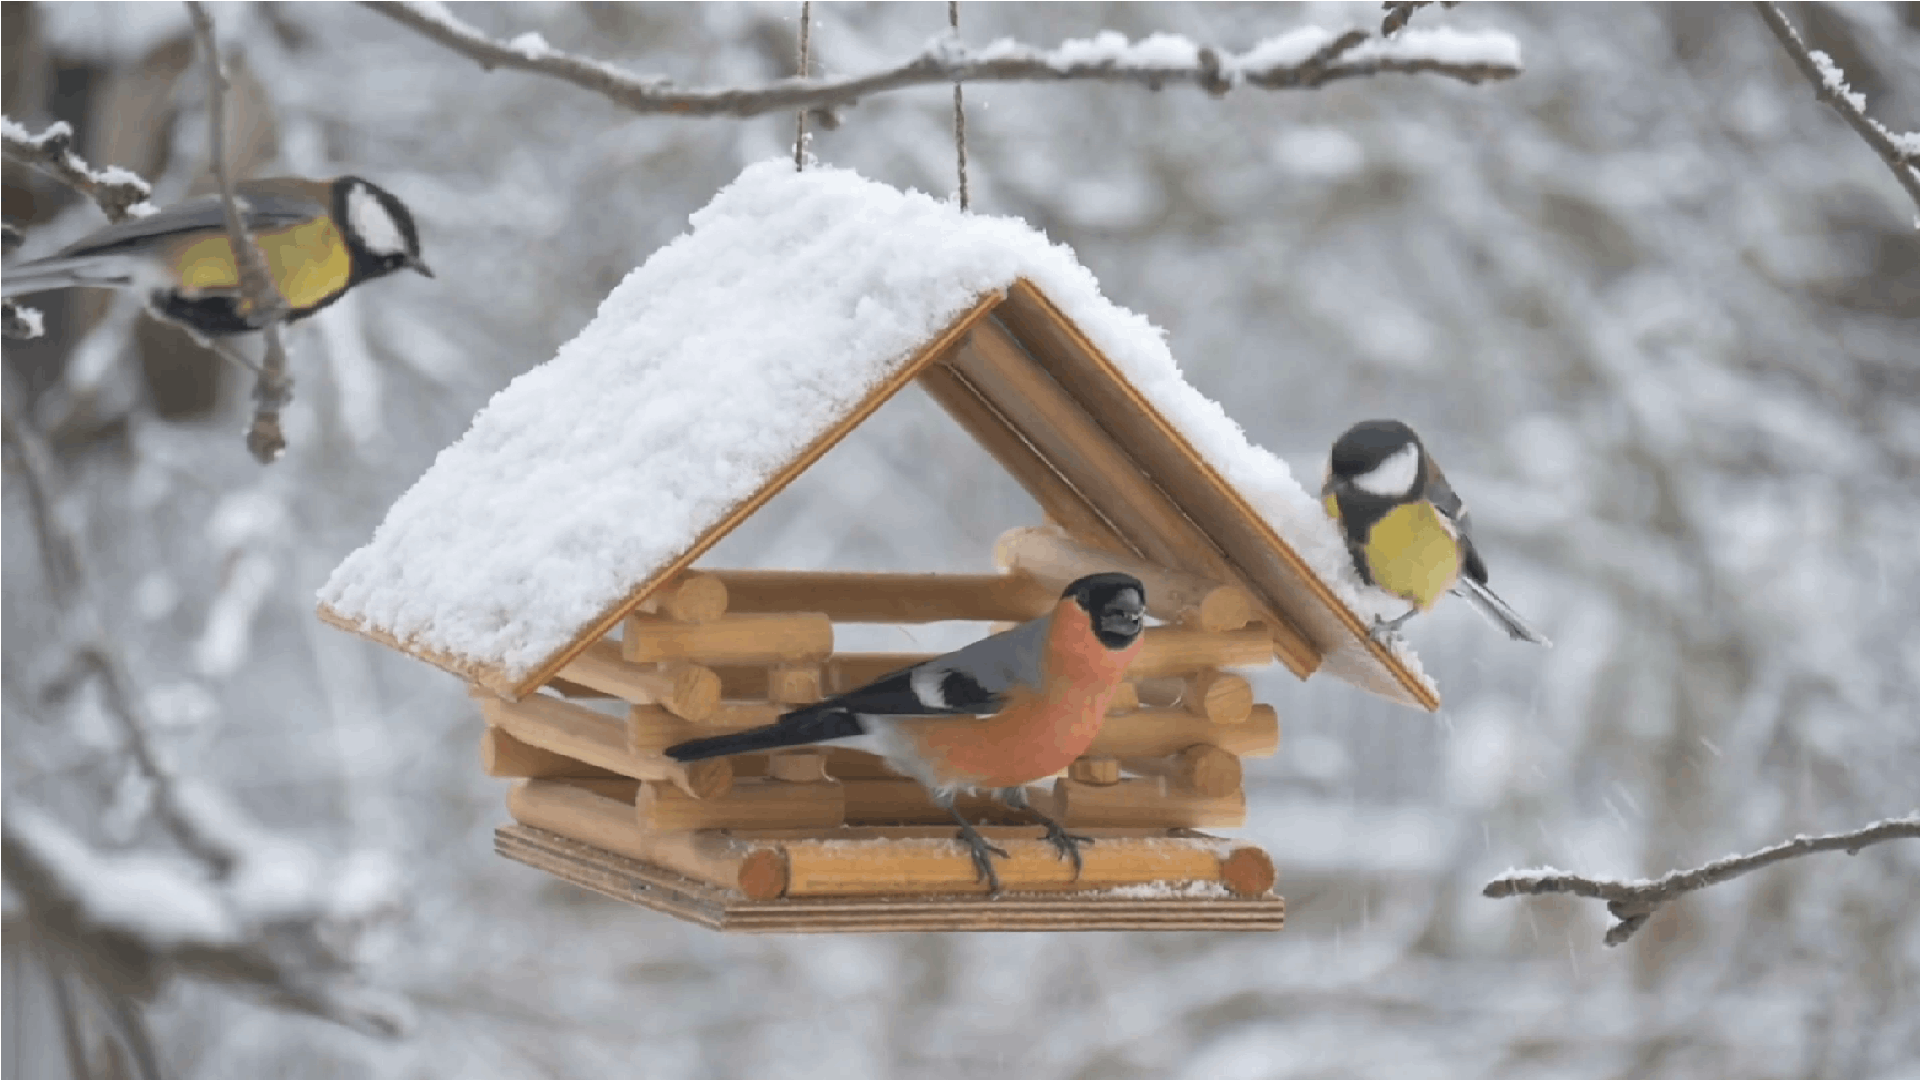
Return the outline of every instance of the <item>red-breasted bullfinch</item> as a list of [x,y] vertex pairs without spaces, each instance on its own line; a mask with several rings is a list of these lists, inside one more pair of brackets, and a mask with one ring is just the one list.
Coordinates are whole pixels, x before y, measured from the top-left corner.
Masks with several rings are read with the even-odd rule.
[[932,660],[889,674],[873,683],[785,714],[774,725],[680,743],[665,750],[675,760],[686,761],[810,744],[839,745],[874,753],[927,788],[935,801],[954,817],[982,878],[996,894],[1000,886],[989,855],[1006,853],[988,843],[952,804],[960,790],[993,790],[1005,804],[1028,814],[1047,829],[1047,839],[1080,869],[1079,843],[1092,843],[1027,805],[1025,785],[1057,773],[1086,752],[1100,730],[1111,698],[1141,645],[1146,591],[1139,580],[1124,573],[1097,573],[1070,583],[1051,613]]
[[1322,494],[1325,507],[1341,529],[1360,578],[1411,603],[1410,610],[1389,622],[1376,619],[1372,635],[1378,640],[1395,631],[1417,612],[1427,611],[1449,590],[1463,595],[1514,639],[1547,646],[1551,643],[1487,587],[1488,571],[1472,540],[1469,514],[1415,432],[1397,420],[1368,420],[1353,425],[1333,444]]

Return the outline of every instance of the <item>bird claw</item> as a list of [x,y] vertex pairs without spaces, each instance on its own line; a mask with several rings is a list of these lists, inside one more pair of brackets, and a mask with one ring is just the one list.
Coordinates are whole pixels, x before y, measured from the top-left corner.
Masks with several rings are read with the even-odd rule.
[[1096,842],[1093,837],[1069,833],[1057,822],[1049,820],[1046,824],[1046,840],[1054,845],[1061,855],[1073,863],[1075,879],[1079,878],[1083,871],[1083,860],[1078,845],[1091,845]]
[[1005,850],[988,842],[970,824],[961,823],[960,828],[960,839],[968,845],[973,864],[980,879],[987,882],[989,895],[996,896],[1003,890],[992,864],[991,855],[997,855],[1004,859],[1010,857]]
[[1386,620],[1375,614],[1368,636],[1377,644],[1387,648],[1393,640],[1400,637],[1400,628],[1415,612],[1410,612],[1391,620]]

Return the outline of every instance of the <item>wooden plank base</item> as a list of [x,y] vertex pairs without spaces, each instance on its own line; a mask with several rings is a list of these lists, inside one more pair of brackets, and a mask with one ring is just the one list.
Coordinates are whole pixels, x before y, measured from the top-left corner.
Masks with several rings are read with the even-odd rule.
[[924,931],[1209,930],[1274,931],[1284,925],[1284,900],[1272,894],[1249,898],[1205,894],[1194,896],[1143,896],[1138,888],[1083,892],[1007,893],[995,898],[977,895],[756,900],[538,828],[515,824],[495,830],[497,853],[614,899],[645,906],[711,929],[740,933],[907,932]]

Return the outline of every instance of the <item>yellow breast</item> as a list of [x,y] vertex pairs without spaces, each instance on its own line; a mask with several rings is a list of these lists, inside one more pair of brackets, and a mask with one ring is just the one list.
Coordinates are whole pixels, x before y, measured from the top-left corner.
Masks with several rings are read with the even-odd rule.
[[[257,233],[255,239],[267,260],[271,276],[290,307],[297,311],[319,305],[346,287],[351,275],[351,260],[342,235],[330,218],[322,217],[291,228]],[[198,241],[184,249],[180,263],[181,285],[187,291],[236,289],[239,283],[231,245],[223,234]]]
[[1460,572],[1460,549],[1453,531],[1431,503],[1422,500],[1396,507],[1372,526],[1363,549],[1375,585],[1427,610],[1454,585]]

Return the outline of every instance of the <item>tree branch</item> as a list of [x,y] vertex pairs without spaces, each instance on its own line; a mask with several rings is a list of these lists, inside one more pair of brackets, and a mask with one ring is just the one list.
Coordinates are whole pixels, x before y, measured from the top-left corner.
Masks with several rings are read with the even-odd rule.
[[1483,888],[1483,895],[1490,898],[1561,893],[1608,901],[1608,911],[1619,921],[1606,932],[1605,943],[1612,947],[1630,939],[1660,906],[1683,895],[1785,860],[1817,852],[1844,850],[1850,855],[1869,845],[1893,839],[1920,839],[1920,814],[1882,820],[1853,832],[1809,837],[1804,835],[1748,854],[1719,859],[1692,870],[1671,872],[1656,880],[1625,881],[1589,878],[1549,869],[1510,871],[1492,880]]
[[549,76],[599,94],[629,110],[644,114],[747,117],[776,111],[821,111],[851,105],[866,97],[907,87],[975,82],[1123,81],[1157,89],[1170,84],[1192,84],[1219,94],[1239,82],[1267,89],[1317,87],[1337,80],[1390,72],[1439,74],[1471,83],[1510,78],[1521,72],[1517,42],[1503,32],[1411,31],[1389,42],[1370,38],[1362,30],[1340,35],[1308,27],[1259,44],[1245,54],[1233,55],[1173,35],[1157,34],[1135,44],[1112,32],[1045,50],[1004,40],[975,51],[944,35],[919,54],[891,68],[858,76],[827,79],[788,78],[757,87],[706,89],[676,87],[666,78],[636,75],[603,62],[554,50],[533,32],[503,44],[453,16],[439,3],[364,0],[365,5],[489,69],[505,68]]
[[1815,88],[1817,97],[1834,108],[1887,165],[1916,206],[1920,209],[1920,133],[1895,134],[1865,113],[1865,96],[1851,90],[1842,71],[1825,52],[1810,49],[1776,4],[1768,0],[1757,0],[1755,6],[1768,27],[1801,72]]
[[238,203],[225,155],[225,96],[229,85],[210,16],[198,0],[185,2],[208,67],[210,154],[224,209],[225,226],[235,258],[243,307],[249,321],[259,320],[266,353],[258,371],[254,392],[255,413],[246,438],[248,449],[261,464],[271,464],[284,452],[286,445],[279,414],[291,400],[293,385],[277,325],[288,307],[269,274],[265,259],[250,235]]
[[151,188],[147,181],[131,171],[115,166],[94,170],[72,148],[73,130],[66,122],[56,122],[36,136],[10,118],[0,117],[0,136],[6,159],[34,168],[58,180],[93,200],[112,222],[118,222],[130,216],[145,216],[157,211],[150,203]]

